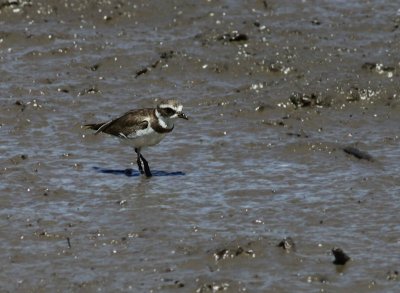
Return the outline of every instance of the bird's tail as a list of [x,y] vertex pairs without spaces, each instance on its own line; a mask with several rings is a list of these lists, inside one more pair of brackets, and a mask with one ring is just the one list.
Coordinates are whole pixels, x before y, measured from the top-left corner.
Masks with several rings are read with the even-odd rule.
[[83,126],[88,129],[96,130],[95,134],[99,134],[97,133],[104,131],[108,125],[112,122],[114,122],[111,120],[109,121],[100,123],[86,124]]
[[98,130],[106,123],[104,122],[102,123],[96,123],[82,125],[87,129]]

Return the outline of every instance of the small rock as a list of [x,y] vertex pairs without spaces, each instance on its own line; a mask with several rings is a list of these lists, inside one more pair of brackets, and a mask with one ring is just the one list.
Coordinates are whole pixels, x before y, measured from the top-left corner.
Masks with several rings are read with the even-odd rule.
[[376,63],[369,62],[366,62],[362,65],[362,69],[371,71],[375,69],[377,65],[376,64]]
[[181,288],[185,286],[184,283],[181,282],[177,280],[177,281],[174,282],[175,285],[179,288]]
[[236,32],[234,33],[230,36],[229,41],[232,42],[246,41],[248,40],[248,36],[245,34]]
[[268,67],[268,69],[270,72],[277,73],[283,71],[283,65],[281,63],[277,62],[273,63],[270,63]]
[[223,35],[218,37],[218,38],[216,39],[225,41],[234,42],[247,41],[248,40],[248,36],[246,34],[240,33],[237,31],[232,31],[231,33],[227,33]]
[[237,256],[243,253],[244,251],[244,249],[243,248],[239,246],[236,250],[235,252],[235,256]]
[[143,69],[136,71],[135,76],[135,78],[139,77],[139,76],[148,72],[149,70],[149,68],[143,68]]
[[356,148],[351,146],[346,146],[348,147],[344,147],[343,150],[344,152],[357,158],[358,159],[362,160],[373,161],[373,157],[371,155],[364,151],[362,151]]
[[382,65],[377,66],[377,69],[380,71],[388,72],[392,72],[395,71],[395,67],[393,66],[385,66],[381,64]]
[[311,22],[312,25],[319,25],[322,23],[317,19],[313,19]]
[[90,67],[91,72],[92,71],[97,71],[99,69],[100,65],[101,64],[96,64]]
[[164,59],[167,60],[172,58],[175,54],[176,53],[172,50],[164,52],[163,51],[160,55],[160,59]]
[[255,111],[259,112],[263,112],[265,110],[265,106],[264,105],[260,105],[256,107],[255,110]]
[[229,284],[228,283],[224,283],[218,284],[212,283],[214,284],[204,284],[196,290],[196,293],[212,292],[225,291],[229,288]]
[[290,237],[288,237],[281,240],[277,246],[282,248],[287,251],[294,250],[295,250],[295,244],[292,238]]
[[333,262],[333,264],[338,265],[345,265],[350,259],[350,257],[345,253],[344,253],[342,249],[338,248],[333,248],[332,250],[333,256],[334,254],[335,259]]
[[318,97],[316,93],[307,94],[303,93],[295,92],[289,98],[292,103],[296,106],[296,108],[304,107],[321,106],[329,106],[329,103],[324,101]]
[[399,277],[399,272],[396,270],[392,271],[389,271],[387,274],[386,279],[391,281],[393,280],[397,280]]
[[218,261],[222,259],[232,258],[237,257],[243,254],[243,255],[247,255],[253,257],[255,257],[255,253],[254,251],[250,249],[246,250],[241,246],[238,246],[238,247],[230,249],[227,248],[221,249],[217,251],[213,254],[216,261]]
[[309,136],[302,131],[300,133],[290,132],[285,133],[289,136],[295,136],[301,138],[301,137],[308,138]]
[[122,205],[126,205],[127,204],[127,200],[120,200],[116,202],[118,204],[122,206]]
[[361,100],[361,97],[359,88],[353,86],[349,91],[349,96],[345,99],[348,99],[346,100],[352,102]]
[[214,258],[217,260],[224,259],[228,257],[229,255],[229,250],[227,249],[222,249],[214,253]]
[[85,89],[78,93],[78,96],[82,96],[86,94],[95,94],[101,91],[95,87],[91,87],[86,89]]
[[15,103],[15,105],[20,107],[21,112],[25,110],[26,106],[27,105],[22,102],[23,101],[17,100]]
[[307,277],[307,282],[310,283],[314,283],[316,282],[324,284],[328,282],[328,280],[326,276],[320,275],[316,274],[318,275],[311,275]]

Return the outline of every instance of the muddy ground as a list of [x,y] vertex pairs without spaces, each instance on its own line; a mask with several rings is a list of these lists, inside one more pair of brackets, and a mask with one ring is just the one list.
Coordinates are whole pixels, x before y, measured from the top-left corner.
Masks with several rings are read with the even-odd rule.
[[[400,205],[399,200],[399,136],[400,4],[395,1],[288,0],[246,1],[22,1],[0,0],[0,232],[1,262],[0,287],[2,292],[217,292],[395,292],[399,290]],[[160,98],[179,98],[190,120],[177,122],[174,130],[160,145],[143,151],[155,176],[148,180],[138,174],[133,149],[106,135],[95,135],[80,125],[115,117],[129,109],[154,106]],[[351,259],[343,265],[333,257],[338,247]]]

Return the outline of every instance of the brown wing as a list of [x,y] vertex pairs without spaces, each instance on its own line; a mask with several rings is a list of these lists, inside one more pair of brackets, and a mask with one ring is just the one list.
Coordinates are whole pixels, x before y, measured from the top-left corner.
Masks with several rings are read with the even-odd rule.
[[100,125],[96,123],[97,129],[96,133],[102,132],[116,136],[122,137],[126,138],[127,136],[132,134],[139,130],[147,128],[149,123],[145,118],[148,117],[150,109],[142,109],[138,110],[132,110],[126,113],[120,117],[113,120],[111,120]]

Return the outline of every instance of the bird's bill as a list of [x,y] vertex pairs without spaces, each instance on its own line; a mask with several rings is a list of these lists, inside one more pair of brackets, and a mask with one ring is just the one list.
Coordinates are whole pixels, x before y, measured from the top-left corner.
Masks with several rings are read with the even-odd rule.
[[187,115],[182,112],[180,112],[179,114],[178,112],[178,117],[181,118],[186,119],[184,120],[188,120],[188,117],[186,116]]

